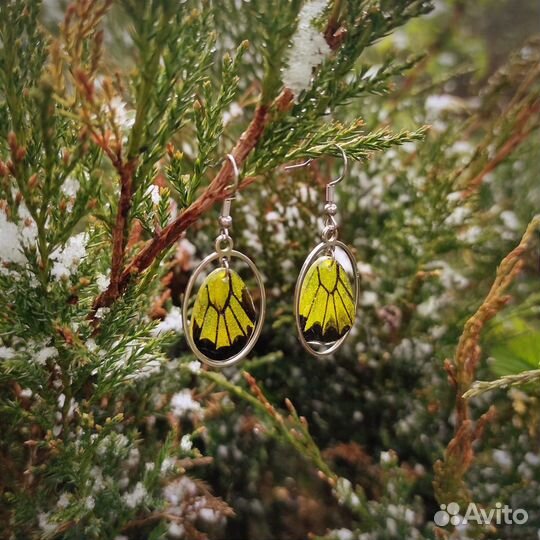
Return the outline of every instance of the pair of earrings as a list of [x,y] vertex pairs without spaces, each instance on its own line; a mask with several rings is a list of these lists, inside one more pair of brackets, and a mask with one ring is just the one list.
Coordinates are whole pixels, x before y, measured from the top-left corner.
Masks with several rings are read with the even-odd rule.
[[[225,199],[219,219],[220,231],[215,243],[215,251],[204,259],[193,273],[187,285],[182,308],[183,325],[188,345],[198,359],[213,367],[226,367],[237,363],[249,354],[261,333],[265,315],[266,299],[265,290],[261,274],[251,259],[235,249],[229,231],[232,225],[231,208],[239,182],[239,172],[234,157],[228,153],[227,158],[232,166],[235,179],[231,195]],[[340,177],[327,184],[322,241],[310,252],[301,269],[296,284],[294,299],[295,320],[300,342],[309,353],[318,357],[333,353],[340,347],[353,327],[357,309],[358,281],[356,261],[350,249],[338,239],[338,230],[336,218],[335,186],[344,178],[347,168],[347,156],[339,146],[344,162],[344,170]],[[248,267],[253,274],[258,288],[258,306],[257,310],[245,283],[238,273],[230,267],[232,259],[238,259]],[[190,298],[197,281],[204,271],[217,262],[219,266],[208,274],[199,288],[189,317]],[[305,166],[312,161],[308,161],[299,165],[292,165],[289,169]]]

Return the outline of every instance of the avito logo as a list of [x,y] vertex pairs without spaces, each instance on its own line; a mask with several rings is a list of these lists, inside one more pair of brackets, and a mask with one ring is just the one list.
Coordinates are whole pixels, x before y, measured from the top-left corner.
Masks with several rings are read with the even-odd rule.
[[460,507],[458,503],[454,502],[440,505],[440,510],[435,513],[434,518],[434,523],[441,528],[450,524],[454,526],[463,525],[468,523],[501,525],[511,525],[509,524],[521,525],[526,523],[528,519],[528,514],[526,510],[522,509],[513,509],[507,505],[497,502],[494,508],[483,508],[473,502],[469,503],[464,513],[460,514]]

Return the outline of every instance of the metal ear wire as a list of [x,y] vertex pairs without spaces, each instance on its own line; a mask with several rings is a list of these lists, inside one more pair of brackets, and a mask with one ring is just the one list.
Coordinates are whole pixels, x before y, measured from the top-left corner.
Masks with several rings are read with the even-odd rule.
[[232,225],[232,218],[230,214],[231,210],[232,202],[235,198],[239,183],[239,172],[235,158],[232,154],[227,154],[227,158],[230,162],[232,166],[234,175],[234,182],[229,186],[230,194],[223,200],[222,210],[219,219],[220,233],[216,240],[215,246],[216,252],[220,255],[222,263],[228,269],[228,258],[233,249],[233,241],[229,233],[229,230]]
[[341,182],[346,175],[348,171],[348,159],[346,154],[341,146],[337,144],[334,145],[340,150],[343,160],[343,169],[341,175],[337,178],[329,183],[328,186],[334,186]]
[[227,158],[230,162],[233,168],[234,178],[234,182],[233,184],[229,186],[229,188],[232,192],[231,200],[235,198],[239,183],[239,172],[237,164],[235,159],[233,155],[231,154],[227,154],[226,156]]
[[328,183],[326,187],[326,196],[327,204],[330,203],[332,204],[335,203],[335,186],[341,182],[347,173],[348,169],[348,160],[347,156],[342,147],[337,144],[335,146],[339,149],[342,155],[343,161],[343,167],[342,172],[340,176],[334,180]]
[[[348,159],[346,153],[340,145],[336,144],[335,146],[340,150],[343,160],[343,167],[341,175],[327,184],[326,188],[327,202],[334,202],[334,194],[335,192],[334,187],[341,182],[346,175],[348,171]],[[284,167],[286,171],[298,168],[302,168],[308,166],[313,160],[311,157],[304,162]]]
[[342,147],[337,144],[335,146],[340,150],[343,160],[343,169],[340,176],[326,185],[326,200],[324,209],[325,213],[325,225],[322,236],[324,241],[329,242],[335,241],[337,238],[337,230],[338,228],[335,216],[337,212],[337,206],[335,200],[335,189],[336,185],[343,180],[348,170],[348,158]]
[[288,166],[284,167],[284,170],[291,170],[293,169],[305,167],[309,165],[313,160],[314,159],[310,158],[309,159],[301,163]]

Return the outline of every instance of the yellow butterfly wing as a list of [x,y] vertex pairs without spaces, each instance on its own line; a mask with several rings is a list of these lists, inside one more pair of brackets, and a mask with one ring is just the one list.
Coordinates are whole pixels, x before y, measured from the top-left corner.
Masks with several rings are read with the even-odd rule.
[[208,357],[215,360],[226,360],[241,351],[248,341],[253,331],[255,324],[256,315],[252,299],[245,284],[234,270],[219,268],[210,273],[202,284],[197,294],[193,308],[190,328],[193,340],[199,350]]
[[323,256],[316,260],[308,270],[301,286],[299,305],[300,327],[306,341],[311,342],[331,343],[336,341],[346,334],[352,327],[355,317],[355,308],[352,288],[348,277],[344,269],[333,257]]

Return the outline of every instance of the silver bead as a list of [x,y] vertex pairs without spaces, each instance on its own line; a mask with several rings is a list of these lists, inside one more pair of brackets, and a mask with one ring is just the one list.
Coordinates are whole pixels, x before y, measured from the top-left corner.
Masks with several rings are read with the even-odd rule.
[[227,229],[231,227],[232,225],[232,217],[230,216],[220,216],[219,219],[219,224],[222,228]]
[[333,216],[337,214],[337,206],[335,203],[331,202],[327,202],[325,205],[324,209],[326,214]]

